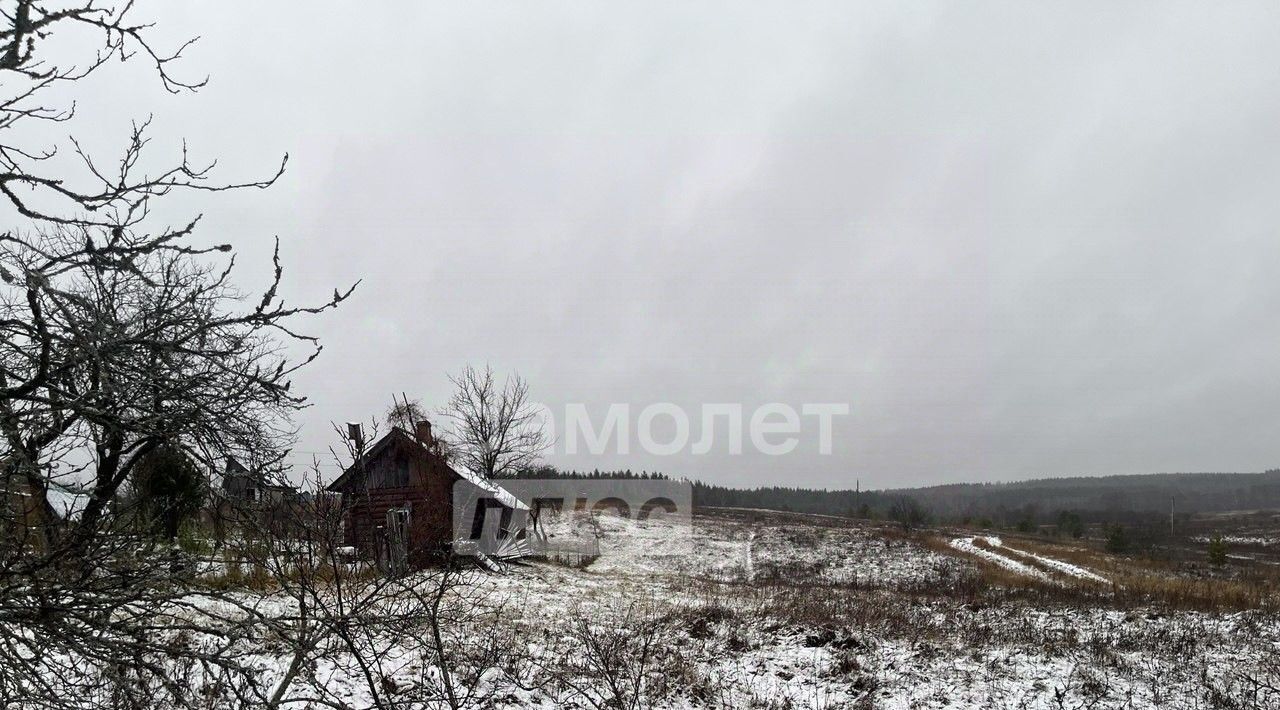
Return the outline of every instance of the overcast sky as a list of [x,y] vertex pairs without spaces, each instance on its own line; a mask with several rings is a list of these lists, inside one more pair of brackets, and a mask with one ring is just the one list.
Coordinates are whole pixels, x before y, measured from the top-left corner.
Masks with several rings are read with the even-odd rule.
[[288,151],[289,173],[271,190],[167,200],[166,212],[205,212],[204,237],[241,247],[245,287],[262,286],[271,236],[281,236],[290,299],[319,298],[355,278],[364,282],[344,309],[310,324],[327,349],[296,385],[315,405],[300,418],[302,452],[323,451],[332,440],[328,422],[377,416],[402,391],[434,407],[450,392],[445,374],[473,362],[525,375],[536,398],[551,405],[679,403],[696,418],[702,403],[849,402],[852,414],[836,419],[833,455],[818,455],[814,426],[788,456],[729,455],[725,436],[709,454],[550,457],[563,466],[660,470],[719,483],[878,487],[1061,475],[1185,471],[1259,471],[1280,463],[1280,3],[850,3],[262,2],[144,3],[166,38],[202,35],[184,67],[211,80],[197,96],[168,97],[142,69],[111,68],[80,96],[78,134],[104,148],[118,146],[131,118],[155,114],[157,153],[174,150],[184,135],[197,156],[217,157],[227,178],[259,176]]

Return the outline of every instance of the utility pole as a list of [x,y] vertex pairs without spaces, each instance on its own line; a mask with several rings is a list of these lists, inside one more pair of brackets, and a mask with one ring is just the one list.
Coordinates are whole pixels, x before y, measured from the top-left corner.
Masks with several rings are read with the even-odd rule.
[[1174,534],[1174,527],[1175,523],[1174,514],[1174,504],[1175,498],[1171,494],[1170,499],[1170,533],[1172,537]]

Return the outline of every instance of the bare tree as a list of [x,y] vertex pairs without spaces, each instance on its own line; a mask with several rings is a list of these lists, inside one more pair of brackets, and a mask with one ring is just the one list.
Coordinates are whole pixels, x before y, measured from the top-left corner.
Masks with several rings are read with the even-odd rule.
[[418,400],[410,400],[403,394],[400,400],[393,399],[393,403],[384,416],[385,422],[389,428],[397,428],[409,434],[421,445],[431,451],[437,456],[448,462],[453,461],[453,451],[444,436],[433,434],[426,436],[419,425],[429,421],[426,410]]
[[[255,305],[237,312],[238,292],[229,286],[229,265],[214,267],[181,253],[162,251],[134,256],[127,268],[75,268],[41,282],[31,300],[5,300],[0,306],[7,320],[35,322],[44,340],[33,357],[31,342],[13,336],[0,338],[3,378],[38,379],[41,367],[49,371],[39,387],[0,401],[0,430],[4,443],[3,489],[22,491],[34,510],[48,509],[52,487],[70,483],[81,492],[75,516],[44,515],[0,525],[30,537],[30,544],[6,547],[0,565],[0,624],[10,636],[0,646],[0,665],[21,670],[23,657],[94,659],[86,666],[111,669],[119,688],[139,687],[138,698],[185,691],[166,675],[178,658],[195,661],[172,631],[194,623],[187,618],[163,630],[192,584],[186,578],[195,565],[153,565],[154,550],[168,543],[138,521],[142,509],[121,494],[143,460],[160,446],[175,446],[209,470],[231,454],[255,459],[265,475],[280,475],[293,432],[288,417],[306,401],[291,391],[289,376],[317,353],[290,361],[276,334],[295,335],[288,324],[293,314],[321,312],[343,299],[344,293],[315,308],[291,308],[277,302],[274,283]],[[6,700],[85,696],[80,687],[41,688],[38,683],[90,683],[89,677],[35,665],[25,677],[0,690]],[[0,256],[6,265],[25,263],[11,251]],[[57,599],[57,613],[47,610],[50,599]]]
[[[173,447],[210,471],[231,453],[255,462],[264,475],[280,475],[293,432],[290,417],[306,400],[291,390],[291,376],[320,352],[316,340],[295,330],[296,316],[324,312],[346,299],[349,289],[309,306],[286,305],[277,294],[283,273],[277,248],[273,281],[252,301],[232,284],[231,246],[194,242],[197,219],[176,226],[150,225],[151,202],[179,188],[212,191],[270,185],[278,175],[242,183],[211,183],[210,166],[192,164],[185,149],[168,169],[144,162],[148,121],[133,125],[121,155],[107,162],[95,159],[73,138],[65,145],[27,146],[16,129],[29,123],[70,121],[75,104],[57,108],[44,97],[71,89],[111,59],[149,63],[166,91],[194,91],[204,82],[178,79],[169,70],[189,42],[166,54],[150,44],[150,24],[130,21],[133,2],[15,0],[0,7],[0,204],[16,217],[14,226],[0,234],[0,706],[190,706],[188,675],[216,685],[218,697],[249,703],[263,699],[251,664],[234,650],[237,630],[220,616],[242,604],[235,597],[193,585],[197,564],[155,565],[156,551],[169,549],[122,493],[144,459],[159,447]],[[79,158],[79,171],[59,172],[59,151]]]
[[458,376],[449,376],[456,391],[442,412],[452,423],[452,432],[448,438],[455,463],[491,478],[509,476],[532,466],[550,443],[542,425],[538,410],[528,399],[528,383],[515,372],[499,385],[491,368],[487,364],[482,371],[468,365]]
[[[142,167],[149,120],[134,124],[121,157],[107,161],[93,158],[73,136],[63,145],[26,145],[18,136],[28,136],[16,130],[29,125],[71,122],[77,114],[74,100],[60,105],[52,94],[65,95],[66,87],[88,79],[112,59],[150,64],[163,89],[171,93],[194,92],[206,84],[206,78],[183,79],[173,69],[194,38],[165,51],[150,39],[154,24],[135,20],[135,2],[122,0],[81,0],[72,3],[53,0],[8,0],[0,10],[0,132],[0,195],[22,216],[39,224],[112,229],[136,226],[148,216],[148,201],[176,189],[221,190],[236,187],[268,187],[283,172],[284,160],[269,178],[234,184],[209,183],[214,162],[192,164],[184,146],[181,157],[167,168],[149,169]],[[50,253],[50,258],[90,258],[97,249],[107,258],[126,255],[128,249],[109,242],[77,249],[78,254]],[[82,169],[74,175],[61,172],[54,158],[62,152],[77,157]],[[23,239],[11,232],[5,239]]]
[[[0,209],[14,218],[0,234],[0,707],[350,707],[349,699],[315,672],[321,660],[366,686],[373,706],[484,704],[482,676],[500,657],[501,649],[479,648],[460,629],[491,611],[462,590],[471,572],[455,568],[394,578],[379,575],[340,552],[341,513],[320,488],[280,504],[233,504],[235,531],[225,549],[204,551],[157,534],[148,510],[127,494],[148,454],[169,446],[209,472],[234,455],[264,479],[283,482],[294,432],[290,417],[307,402],[291,388],[291,375],[317,357],[320,345],[295,327],[299,316],[327,311],[348,298],[349,288],[308,305],[284,304],[278,293],[284,274],[276,248],[273,280],[257,295],[235,288],[231,246],[196,242],[197,218],[174,226],[153,224],[153,201],[176,190],[212,191],[271,185],[284,163],[260,180],[214,183],[210,164],[191,163],[185,147],[168,168],[150,162],[147,120],[133,125],[118,157],[96,159],[73,138],[60,145],[26,145],[15,127],[73,119],[74,103],[59,107],[51,103],[112,59],[149,65],[168,92],[195,91],[205,82],[178,78],[170,71],[188,42],[166,53],[150,43],[150,23],[133,21],[130,0],[8,0],[0,4]],[[418,648],[421,667],[437,669],[416,688],[401,688],[391,678],[408,674],[395,649]],[[262,658],[273,653],[286,654],[280,673],[264,672]],[[79,159],[71,171],[53,157],[60,153]],[[246,594],[259,586],[272,594]],[[237,579],[247,563],[249,579]]]

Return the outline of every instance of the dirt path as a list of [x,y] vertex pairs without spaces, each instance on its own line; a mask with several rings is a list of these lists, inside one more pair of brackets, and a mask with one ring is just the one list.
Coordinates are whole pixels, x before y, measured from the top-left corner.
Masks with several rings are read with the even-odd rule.
[[[954,548],[965,553],[979,558],[1015,573],[1047,581],[1051,578],[1045,572],[1030,565],[1019,562],[1005,555],[1000,554],[992,550],[977,546],[977,537],[961,537],[950,540],[949,544]],[[988,546],[995,547],[1000,546],[1000,539],[996,537],[987,537],[983,540]]]
[[1033,560],[1062,574],[1079,579],[1104,584],[1109,584],[1110,580],[1088,569],[1054,558],[1015,548],[1005,548],[1000,538],[995,538],[994,546],[1001,547],[1007,553]]
[[951,547],[984,560],[1013,572],[1030,577],[1047,580],[1052,579],[1041,567],[1047,568],[1052,571],[1076,579],[1104,584],[1109,584],[1110,580],[1092,571],[1067,562],[1050,557],[1014,548],[1004,547],[1002,539],[994,535],[981,538],[986,547],[978,547],[978,537],[960,537],[950,540]]

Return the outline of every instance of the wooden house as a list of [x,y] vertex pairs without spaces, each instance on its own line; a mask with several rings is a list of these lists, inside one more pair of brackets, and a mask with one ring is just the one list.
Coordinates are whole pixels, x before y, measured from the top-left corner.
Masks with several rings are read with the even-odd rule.
[[291,486],[271,483],[261,472],[248,469],[232,456],[226,460],[226,464],[221,486],[222,496],[230,501],[243,504],[250,503],[277,504],[297,497],[298,493],[297,489]]
[[424,420],[413,434],[395,427],[370,447],[361,458],[326,488],[342,495],[344,536],[345,544],[392,567],[405,564],[409,567],[419,568],[454,550],[454,487],[460,483],[471,487],[485,496],[489,506],[501,508],[502,535],[523,535],[523,531],[507,529],[514,511],[529,509],[511,494],[496,484],[470,472],[457,470],[446,461],[432,436],[430,424]]
[[[231,538],[268,531],[273,535],[286,538],[317,536],[323,521],[336,518],[340,495],[325,491],[318,494],[299,491],[297,487],[275,482],[284,479],[279,474],[272,476],[256,468],[248,468],[233,457],[228,457],[220,486],[212,490],[207,502],[201,511],[201,523],[212,528],[214,537],[220,545]],[[335,539],[330,544],[341,542]]]

